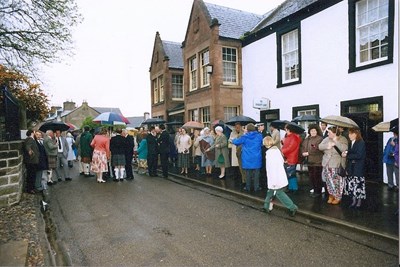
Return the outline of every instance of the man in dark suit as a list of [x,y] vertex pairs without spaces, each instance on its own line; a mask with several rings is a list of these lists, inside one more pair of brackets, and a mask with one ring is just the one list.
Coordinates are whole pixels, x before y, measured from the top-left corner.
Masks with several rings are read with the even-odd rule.
[[154,177],[158,176],[157,173],[158,155],[158,151],[157,134],[154,126],[150,126],[149,133],[146,138],[147,142],[148,151],[147,160],[149,176]]
[[159,127],[161,131],[157,141],[158,141],[158,145],[160,156],[161,165],[162,167],[163,177],[166,178],[168,177],[168,158],[170,150],[170,136],[167,132],[164,125],[163,124],[159,126]]
[[26,133],[27,138],[25,139],[24,144],[24,162],[26,166],[27,173],[26,180],[27,181],[26,188],[26,192],[29,193],[35,193],[35,186],[36,174],[37,166],[39,162],[39,150],[35,140],[34,133],[32,130],[28,130]]
[[122,134],[126,139],[126,143],[127,145],[125,155],[126,164],[125,168],[126,172],[126,178],[129,179],[133,180],[134,178],[132,166],[132,164],[134,149],[135,144],[133,136],[129,135],[127,130],[125,129],[122,130]]
[[322,136],[324,139],[329,136],[328,135],[327,123],[324,122],[320,122],[320,126],[323,136]]

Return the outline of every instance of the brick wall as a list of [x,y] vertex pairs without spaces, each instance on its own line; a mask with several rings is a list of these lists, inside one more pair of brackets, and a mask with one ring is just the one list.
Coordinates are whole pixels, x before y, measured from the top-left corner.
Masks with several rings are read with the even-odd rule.
[[25,167],[23,163],[23,156],[22,151],[23,139],[18,141],[6,142],[0,142],[0,207],[9,206],[15,204],[19,202],[21,197],[24,183],[25,171]]

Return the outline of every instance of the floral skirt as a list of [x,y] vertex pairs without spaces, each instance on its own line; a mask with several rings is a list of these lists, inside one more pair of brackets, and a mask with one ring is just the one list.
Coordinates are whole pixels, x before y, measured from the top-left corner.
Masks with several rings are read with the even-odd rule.
[[346,177],[345,181],[344,194],[349,196],[354,197],[357,199],[366,199],[366,198],[365,177],[349,176],[351,177]]
[[325,178],[327,188],[329,195],[332,195],[335,199],[340,200],[341,200],[344,188],[344,179],[343,177],[339,175],[340,168],[334,168],[324,167],[322,172],[322,176],[324,180]]
[[91,170],[96,173],[103,172],[107,172],[108,170],[107,157],[105,152],[103,151],[94,150],[92,158]]

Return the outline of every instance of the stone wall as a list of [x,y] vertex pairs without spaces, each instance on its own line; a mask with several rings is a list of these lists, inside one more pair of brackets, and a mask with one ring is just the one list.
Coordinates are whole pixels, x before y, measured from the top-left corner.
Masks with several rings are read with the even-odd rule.
[[25,167],[23,163],[23,154],[22,152],[23,140],[17,140],[19,141],[4,142],[0,142],[0,207],[9,206],[15,204],[19,202],[22,194],[24,182],[25,172]]

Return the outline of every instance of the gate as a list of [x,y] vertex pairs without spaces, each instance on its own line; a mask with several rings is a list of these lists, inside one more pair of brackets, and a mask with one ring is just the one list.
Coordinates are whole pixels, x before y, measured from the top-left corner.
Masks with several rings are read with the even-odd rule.
[[0,141],[12,141],[21,139],[20,135],[19,122],[19,106],[18,101],[8,90],[6,86],[2,85],[1,87],[0,110]]

